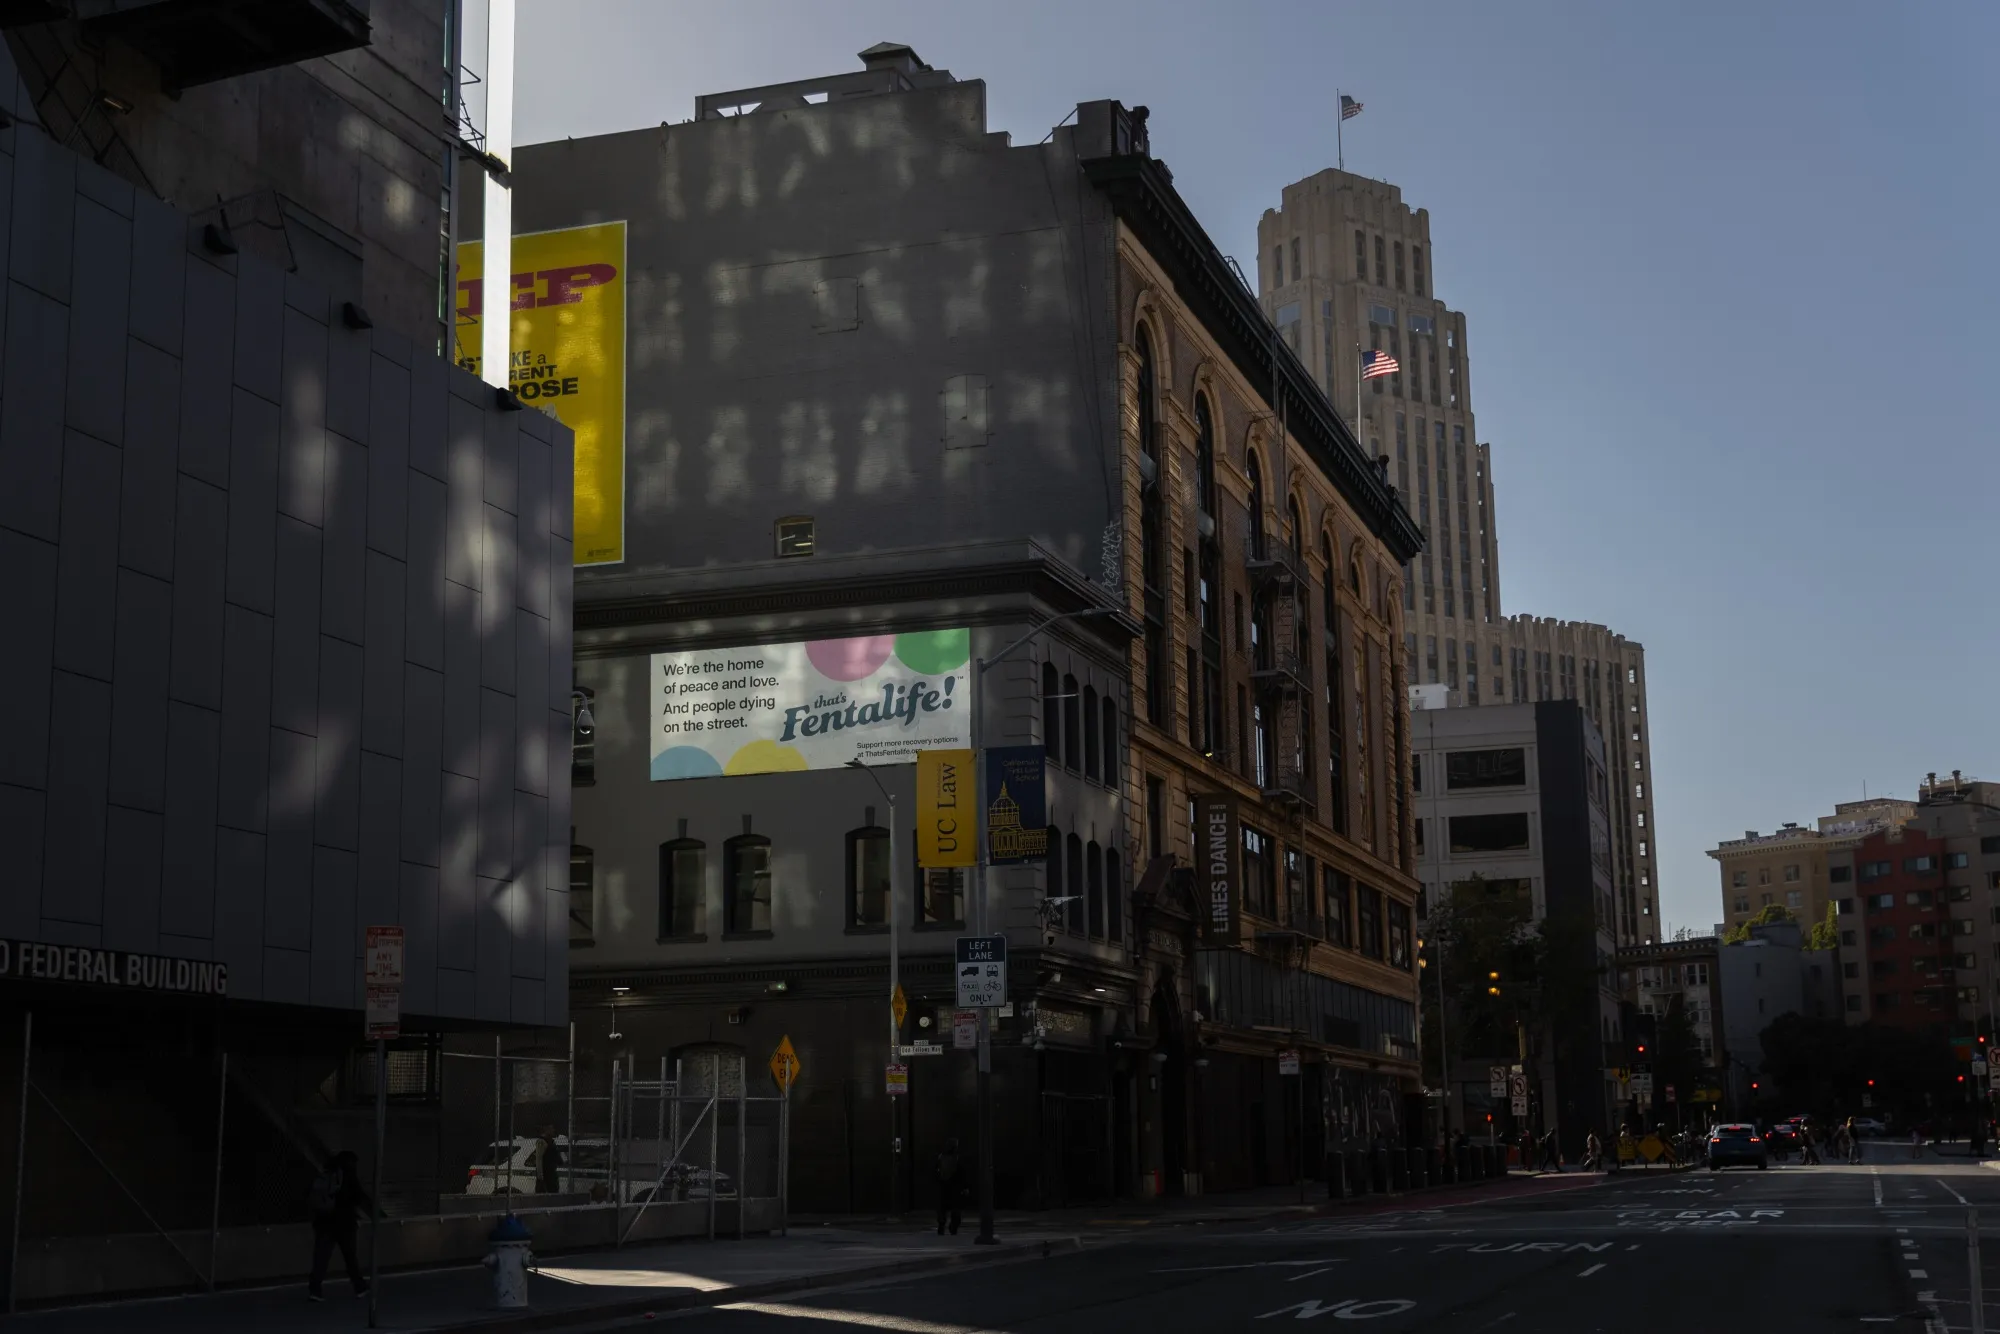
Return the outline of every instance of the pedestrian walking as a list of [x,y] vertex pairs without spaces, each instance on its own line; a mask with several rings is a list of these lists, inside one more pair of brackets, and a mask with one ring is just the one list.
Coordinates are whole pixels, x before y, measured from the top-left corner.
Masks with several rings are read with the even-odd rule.
[[559,1171],[562,1161],[562,1149],[558,1146],[556,1127],[552,1124],[545,1124],[539,1137],[536,1148],[536,1194],[559,1194],[561,1185]]
[[323,1285],[334,1248],[340,1250],[354,1296],[366,1294],[369,1285],[362,1276],[357,1253],[358,1212],[371,1204],[359,1184],[358,1160],[352,1151],[342,1150],[329,1157],[321,1173],[314,1179],[307,1197],[314,1241],[308,1292],[309,1300],[324,1301]]
[[1562,1168],[1556,1133],[1552,1128],[1544,1134],[1541,1145],[1541,1156],[1542,1170],[1560,1172]]
[[955,1236],[961,1225],[960,1199],[964,1182],[964,1168],[957,1139],[950,1139],[937,1157],[934,1170],[937,1192],[937,1234],[943,1235],[948,1231]]
[[1801,1148],[1801,1166],[1810,1165],[1824,1165],[1818,1152],[1814,1133],[1809,1123],[1801,1123],[1799,1127],[1799,1137]]
[[1603,1160],[1602,1143],[1597,1133],[1593,1130],[1587,1135],[1582,1170],[1589,1172],[1603,1171]]
[[1912,1127],[1910,1134],[1911,1159],[1915,1160],[1920,1157],[1922,1135],[1920,1127]]

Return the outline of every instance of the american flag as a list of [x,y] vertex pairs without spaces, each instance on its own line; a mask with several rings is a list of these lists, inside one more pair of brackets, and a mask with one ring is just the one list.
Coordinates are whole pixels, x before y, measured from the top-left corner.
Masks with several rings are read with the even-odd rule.
[[1344,120],[1360,114],[1363,109],[1363,103],[1354,99],[1350,96],[1342,94],[1340,98],[1340,118]]
[[1400,366],[1397,360],[1386,352],[1377,349],[1369,352],[1364,359],[1361,374],[1363,380],[1394,374],[1400,372]]

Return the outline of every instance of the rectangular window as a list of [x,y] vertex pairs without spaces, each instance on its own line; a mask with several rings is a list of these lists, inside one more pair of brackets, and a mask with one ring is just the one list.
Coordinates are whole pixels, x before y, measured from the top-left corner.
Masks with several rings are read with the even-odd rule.
[[1280,287],[1284,285],[1284,250],[1282,245],[1273,248],[1273,287]]
[[1449,818],[1449,844],[1451,853],[1456,855],[1526,850],[1530,845],[1530,820],[1527,812],[1505,812],[1477,815],[1453,816]]
[[[705,846],[699,841],[683,838],[661,844],[659,851],[659,878],[657,935],[661,939],[697,937],[704,929],[703,912],[705,897]],[[883,870],[883,881],[886,885],[886,865]]]
[[1798,882],[1802,871],[1798,864],[1787,864],[1784,868],[1783,877],[1786,882]]
[[1242,872],[1244,888],[1244,905],[1247,910],[1269,917],[1276,916],[1276,844],[1272,837],[1248,825],[1242,827]]
[[1409,906],[1400,902],[1392,900],[1387,905],[1388,921],[1388,962],[1393,966],[1407,970],[1411,968],[1411,911]]
[[1526,785],[1525,750],[1522,746],[1471,751],[1450,751],[1446,757],[1446,789],[1452,791],[1500,787],[1522,786]]
[[1295,236],[1291,241],[1291,271],[1295,282],[1303,279],[1303,269],[1301,259],[1301,239]]
[[1395,285],[1398,290],[1406,290],[1404,255],[1404,244],[1399,241],[1393,244],[1394,269]]
[[1365,282],[1367,278],[1367,254],[1365,233],[1357,229],[1354,233],[1354,253],[1355,265],[1354,276],[1357,281]]
[[769,839],[756,835],[744,835],[728,840],[725,846],[725,932],[732,934],[762,933],[771,931],[772,885],[772,851]]
[[1373,239],[1375,278],[1376,285],[1387,287],[1387,273],[1385,261],[1385,245],[1383,236],[1377,235]]
[[1859,869],[1859,878],[1864,883],[1887,876],[1891,869],[1891,863],[1884,861],[1863,862]]
[[1934,872],[1937,868],[1936,858],[1926,855],[1904,859],[1903,869],[1907,873],[1925,873]]
[[1739,913],[1747,913],[1750,907],[1748,895],[1736,895],[1733,900],[1732,911]]
[[594,946],[594,853],[591,848],[573,844],[571,850],[568,903],[569,919],[569,944],[573,946]]
[[1322,910],[1326,941],[1345,947],[1351,947],[1349,902],[1351,891],[1349,877],[1329,865],[1322,869],[1323,889]]
[[[1411,333],[1428,337],[1434,335],[1434,323],[1431,317],[1413,314],[1408,317],[1408,326]],[[1437,430],[1441,441],[1444,427],[1443,426],[1440,422]]]
[[1748,881],[1748,875],[1746,871],[1738,870],[1732,873],[1732,887],[1747,887]]
[[916,920],[919,925],[957,925],[963,922],[963,905],[965,901],[966,868],[926,868],[919,868],[918,900]]
[[1358,948],[1367,956],[1379,959],[1384,956],[1384,939],[1382,902],[1382,892],[1362,885],[1357,891],[1357,910]]
[[1966,869],[1969,865],[1969,854],[1962,852],[1953,852],[1946,855],[1945,864],[1947,869]]
[[1905,896],[1905,901],[1907,906],[1928,908],[1934,906],[1934,895],[1932,891],[1926,890],[1908,891]]
[[1411,245],[1411,258],[1413,290],[1416,295],[1423,297],[1426,293],[1426,278],[1422,246]]
[[1834,866],[1829,868],[1829,882],[1834,883],[1851,883],[1853,876],[1853,868],[1846,866]]

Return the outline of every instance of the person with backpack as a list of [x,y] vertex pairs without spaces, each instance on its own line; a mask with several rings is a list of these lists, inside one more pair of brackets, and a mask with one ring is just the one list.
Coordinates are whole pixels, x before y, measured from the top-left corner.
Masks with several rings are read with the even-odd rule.
[[950,1139],[937,1157],[934,1172],[937,1191],[937,1234],[944,1235],[948,1228],[951,1235],[956,1235],[961,1225],[961,1211],[959,1202],[964,1183],[964,1168],[957,1139]]
[[359,1212],[371,1203],[359,1185],[358,1159],[352,1151],[342,1150],[331,1155],[309,1189],[308,1204],[314,1236],[313,1259],[308,1291],[309,1300],[324,1301],[323,1285],[334,1248],[340,1249],[354,1295],[358,1297],[369,1291],[358,1260],[357,1237]]

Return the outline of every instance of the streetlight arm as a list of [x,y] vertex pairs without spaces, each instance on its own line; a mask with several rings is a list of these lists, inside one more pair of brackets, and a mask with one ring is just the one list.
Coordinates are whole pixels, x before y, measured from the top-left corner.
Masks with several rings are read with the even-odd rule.
[[977,664],[980,669],[993,665],[1008,657],[1037,635],[1058,623],[1076,619],[1117,614],[1122,608],[1106,606],[1098,606],[1060,613],[1049,617],[1035,625],[1001,651],[988,658],[979,659]]

